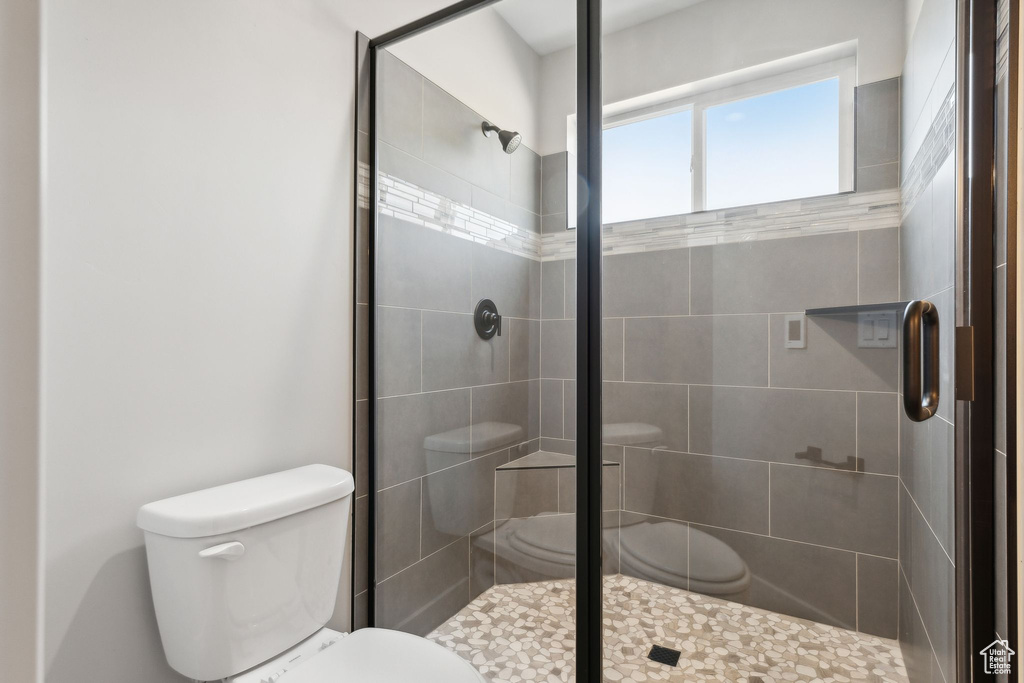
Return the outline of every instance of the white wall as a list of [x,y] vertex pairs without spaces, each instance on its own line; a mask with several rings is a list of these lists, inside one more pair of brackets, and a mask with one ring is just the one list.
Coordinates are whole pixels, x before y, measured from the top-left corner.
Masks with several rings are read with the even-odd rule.
[[541,59],[493,8],[486,8],[464,16],[389,47],[389,51],[457,99],[502,128],[516,130],[523,135],[523,144],[537,152],[541,140],[540,95]]
[[[904,59],[904,3],[894,0],[787,0],[783,2],[752,2],[748,0],[716,0],[697,4],[649,22],[608,35],[603,42],[604,103],[613,103],[777,59],[852,40],[858,40],[858,83],[866,83],[898,76]],[[575,111],[575,48],[570,48],[544,57],[542,65],[541,121],[543,154],[566,149],[566,117]]]
[[913,34],[925,0],[904,0],[905,6],[904,33],[904,48],[907,49],[910,45]]
[[[47,682],[159,683],[181,680],[164,662],[150,600],[141,533],[133,526],[137,506],[162,497],[312,462],[351,466],[352,177],[354,126],[354,31],[375,35],[444,6],[447,0],[395,0],[356,4],[346,0],[97,0],[87,3],[46,1],[44,34],[47,166],[42,278],[42,429],[45,548],[45,665]],[[347,626],[350,594],[345,576],[333,626]]]
[[38,436],[39,172],[39,9],[38,0],[6,0],[0,4],[0,550],[0,679],[33,682],[36,661]]

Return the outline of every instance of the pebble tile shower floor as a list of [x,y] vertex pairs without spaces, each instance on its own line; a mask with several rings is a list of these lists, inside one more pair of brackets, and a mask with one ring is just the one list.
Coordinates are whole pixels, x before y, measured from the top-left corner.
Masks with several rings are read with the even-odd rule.
[[[770,683],[782,681],[908,681],[898,642],[721,600],[621,575],[605,576],[604,681],[742,681]],[[573,680],[575,582],[568,580],[493,586],[427,637],[468,659],[490,681],[560,682]],[[682,651],[677,667],[671,667],[646,659],[652,645],[660,645]]]

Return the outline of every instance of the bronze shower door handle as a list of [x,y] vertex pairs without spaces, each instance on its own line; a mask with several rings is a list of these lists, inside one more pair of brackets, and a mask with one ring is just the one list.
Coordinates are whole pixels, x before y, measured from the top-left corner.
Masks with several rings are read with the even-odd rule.
[[936,306],[927,300],[916,300],[908,303],[904,312],[902,329],[903,369],[903,400],[905,413],[912,421],[921,422],[933,416],[937,410],[940,398],[939,335],[939,318]]

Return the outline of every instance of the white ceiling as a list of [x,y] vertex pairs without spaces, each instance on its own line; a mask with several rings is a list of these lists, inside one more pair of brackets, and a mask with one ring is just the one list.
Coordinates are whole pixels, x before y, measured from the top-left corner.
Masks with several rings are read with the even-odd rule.
[[[575,11],[576,3],[569,0],[504,0],[493,6],[509,25],[541,56],[575,45],[576,40],[576,20]],[[699,0],[603,0],[602,5],[602,32],[608,34],[657,18],[703,1]]]

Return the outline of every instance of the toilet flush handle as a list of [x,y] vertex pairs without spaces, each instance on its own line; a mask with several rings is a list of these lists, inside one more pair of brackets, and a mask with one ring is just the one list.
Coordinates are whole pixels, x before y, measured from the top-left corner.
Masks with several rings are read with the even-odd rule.
[[245,547],[241,542],[233,541],[211,547],[203,550],[198,553],[201,558],[218,558],[223,560],[232,561],[239,559],[245,552]]

